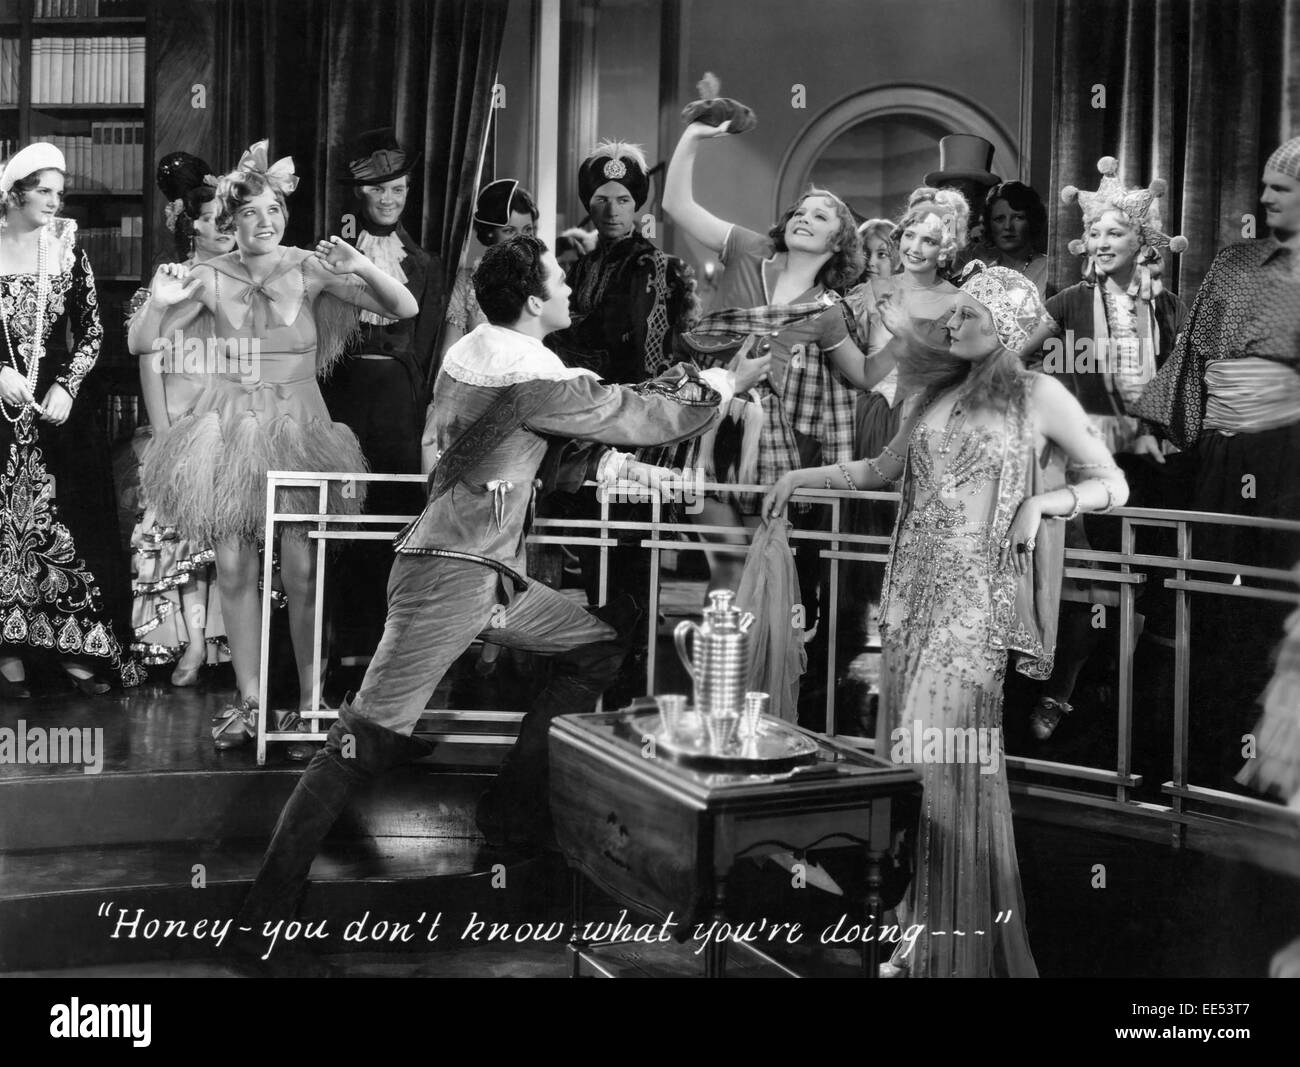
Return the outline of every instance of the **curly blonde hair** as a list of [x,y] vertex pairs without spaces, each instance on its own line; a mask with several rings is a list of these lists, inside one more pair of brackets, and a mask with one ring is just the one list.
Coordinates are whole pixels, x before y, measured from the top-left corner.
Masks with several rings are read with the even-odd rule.
[[920,222],[931,215],[937,215],[941,218],[939,265],[946,268],[951,266],[959,250],[966,245],[969,225],[969,207],[960,192],[950,189],[938,189],[926,186],[916,188],[909,197],[907,208],[892,235],[896,244],[900,242],[904,232],[908,227]]

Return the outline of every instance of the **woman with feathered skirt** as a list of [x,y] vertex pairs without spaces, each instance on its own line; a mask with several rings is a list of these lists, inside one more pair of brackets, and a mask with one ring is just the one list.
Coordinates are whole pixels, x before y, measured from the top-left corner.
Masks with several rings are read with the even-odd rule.
[[[238,690],[234,703],[222,713],[212,732],[217,748],[237,747],[255,738],[260,657],[259,541],[264,538],[267,472],[274,469],[313,472],[364,472],[367,466],[353,431],[331,420],[316,381],[340,355],[362,308],[393,318],[409,318],[419,311],[412,296],[356,250],[334,236],[311,251],[280,246],[287,218],[286,196],[297,184],[289,158],[268,166],[265,142],[258,142],[220,182],[221,225],[234,231],[237,251],[190,268],[165,264],[154,278],[150,300],[132,327],[132,351],[143,338],[171,339],[170,359],[206,359],[213,379],[189,413],[175,421],[146,457],[141,482],[163,521],[175,523],[187,536],[215,545],[218,581]],[[281,574],[289,601],[290,631],[297,660],[301,710],[311,710],[316,555],[301,529],[289,528],[280,543]],[[169,317],[192,319],[196,305],[213,316],[209,337],[186,337],[169,330]],[[333,483],[329,505],[333,513],[359,513],[365,491]],[[285,490],[275,503],[279,510],[316,511],[315,489]]]

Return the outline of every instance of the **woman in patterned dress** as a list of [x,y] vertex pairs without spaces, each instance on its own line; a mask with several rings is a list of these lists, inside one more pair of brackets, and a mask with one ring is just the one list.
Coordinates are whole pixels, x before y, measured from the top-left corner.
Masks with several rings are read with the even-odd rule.
[[[217,587],[210,579],[215,553],[211,547],[182,538],[176,528],[156,522],[156,508],[146,500],[142,504],[144,512],[132,533],[134,650],[149,666],[176,663],[171,675],[173,686],[195,686],[201,666],[218,660],[217,635],[222,633]],[[165,215],[178,260],[190,266],[229,252],[234,246],[233,236],[217,230],[216,178],[205,162],[183,151],[167,155],[158,165],[157,182],[167,201]],[[156,351],[140,358],[142,392],[149,418],[148,425],[137,431],[147,445],[193,407],[210,378],[205,367],[160,366]],[[145,287],[133,299],[128,327],[149,294]],[[197,321],[188,325],[187,332],[198,336],[210,333],[210,325]]]
[[[61,488],[51,468],[49,451],[60,448],[57,429],[69,420],[83,380],[97,361],[102,336],[92,270],[83,250],[75,245],[76,223],[58,217],[67,167],[61,152],[41,141],[17,153],[0,174],[0,206],[4,223],[0,237],[0,473],[0,691],[8,700],[30,697],[25,681],[24,652],[53,652],[79,689],[88,695],[106,692],[110,686],[95,670],[109,669],[123,685],[138,685],[145,673],[120,647],[112,620],[105,615],[101,579],[86,563],[86,552],[105,531],[63,515],[58,495]],[[59,341],[70,325],[73,344],[66,350]]]
[[[1034,285],[1017,272],[995,267],[977,271],[962,287],[948,324],[949,354],[911,343],[900,355],[904,380],[913,379],[919,395],[893,442],[876,458],[791,472],[779,481],[765,500],[765,516],[774,520],[798,487],[877,489],[902,480],[902,498],[881,610],[884,661],[876,753],[919,770],[924,789],[915,853],[918,867],[898,917],[920,929],[903,941],[892,965],[918,976],[1037,976],[1027,938],[1001,738],[1003,689],[1008,653],[1016,653],[1019,672],[1043,678],[1051,669],[1062,547],[1060,524],[1042,521],[1123,504],[1127,483],[1078,403],[1058,381],[1020,369],[1018,354],[1043,310]],[[1053,444],[1063,449],[1078,480],[1062,489],[1040,487],[1041,458]],[[896,303],[885,315],[891,332],[908,336],[908,322]]]

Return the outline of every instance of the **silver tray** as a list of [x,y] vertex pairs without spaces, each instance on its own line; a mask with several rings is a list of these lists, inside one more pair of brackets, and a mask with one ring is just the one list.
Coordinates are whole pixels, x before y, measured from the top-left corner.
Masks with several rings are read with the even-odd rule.
[[675,736],[669,737],[664,729],[660,712],[650,709],[633,715],[625,722],[629,732],[641,739],[653,739],[657,755],[685,765],[709,770],[772,774],[817,761],[820,748],[815,740],[780,720],[767,716],[760,718],[757,737],[738,737],[725,752],[712,751],[699,713],[689,709],[683,716],[682,730]]

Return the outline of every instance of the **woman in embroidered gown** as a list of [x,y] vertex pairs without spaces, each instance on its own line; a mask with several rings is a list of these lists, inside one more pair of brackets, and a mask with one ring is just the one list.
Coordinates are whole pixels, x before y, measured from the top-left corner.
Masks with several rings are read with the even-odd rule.
[[[52,651],[85,694],[106,692],[108,685],[94,676],[93,667],[108,668],[127,686],[143,681],[143,669],[120,647],[111,619],[106,616],[99,576],[85,563],[86,547],[106,534],[73,519],[76,509],[62,509],[57,495],[67,487],[51,470],[51,449],[58,450],[57,429],[68,421],[83,381],[97,360],[102,334],[92,271],[84,251],[75,244],[76,223],[59,217],[66,166],[62,154],[49,143],[36,143],[17,153],[0,174],[0,206],[5,224],[0,233],[0,448],[0,672],[0,693],[8,699],[28,698],[22,654]],[[72,327],[72,347],[66,350],[60,341],[66,326]]]
[[[157,504],[161,521],[176,523],[187,536],[215,545],[218,584],[239,693],[212,730],[217,748],[240,746],[255,737],[260,659],[259,542],[264,538],[266,478],[269,470],[360,472],[367,468],[353,431],[331,420],[316,380],[341,354],[361,308],[392,318],[412,318],[419,310],[409,291],[336,236],[319,243],[313,251],[281,246],[287,218],[286,195],[297,186],[290,158],[268,165],[265,140],[253,146],[218,186],[222,226],[234,231],[236,251],[192,267],[164,264],[154,278],[150,298],[132,328],[132,349],[139,352],[138,338],[168,337],[170,317],[193,317],[196,306],[213,316],[215,337],[232,364],[201,394],[192,411],[175,422],[148,455],[142,475],[143,490]],[[300,529],[290,528],[280,542],[281,575],[288,598],[290,631],[298,666],[301,711],[311,711],[316,552]],[[328,504],[333,513],[358,513],[364,501],[364,490],[333,483]],[[285,490],[276,504],[281,510],[315,511],[317,490]]]
[[[1044,318],[1022,353],[1032,362],[1043,357],[1042,370],[1056,376],[1074,394],[1114,455],[1123,456],[1134,479],[1133,496],[1138,506],[1172,506],[1138,491],[1144,486],[1160,491],[1145,474],[1154,468],[1136,461],[1142,457],[1159,466],[1166,462],[1158,443],[1130,412],[1171,352],[1187,311],[1180,299],[1152,278],[1149,268],[1160,262],[1162,249],[1183,250],[1186,239],[1162,234],[1156,201],[1164,192],[1164,182],[1154,182],[1149,189],[1127,189],[1118,181],[1118,161],[1106,156],[1097,164],[1103,178],[1096,193],[1065,187],[1062,199],[1079,199],[1085,233],[1069,247],[1087,258],[1082,281],[1047,299]],[[1094,626],[1094,604],[1118,606],[1118,592],[1096,582],[1065,580],[1057,662],[1029,717],[1031,735],[1046,742],[1072,708],[1071,702],[1078,676],[1106,632]],[[1080,549],[1120,547],[1091,543],[1081,515],[1066,528],[1067,547]]]
[[[149,665],[176,663],[170,679],[177,686],[195,685],[201,665],[218,662],[217,636],[223,632],[216,584],[209,581],[215,554],[211,547],[182,538],[174,526],[159,525],[155,506],[143,500],[144,511],[132,534],[134,651]],[[167,201],[166,219],[179,259],[189,266],[229,253],[234,246],[233,236],[217,231],[216,179],[205,162],[183,151],[167,155],[158,166],[157,182]],[[147,449],[155,434],[161,434],[193,408],[209,379],[205,362],[191,359],[191,367],[185,367],[184,352],[160,346],[140,358],[141,383],[149,424],[138,431]],[[212,332],[207,316],[196,316],[183,333],[204,341]],[[133,300],[127,327],[149,295],[146,287]],[[174,345],[175,337],[164,339]]]
[[[1026,933],[1001,739],[1003,687],[1008,653],[1017,655],[1017,670],[1038,678],[1050,673],[1062,553],[1060,525],[1042,520],[1117,506],[1126,500],[1126,482],[1077,402],[1059,382],[1020,369],[1019,352],[1043,310],[1033,284],[1014,271],[996,267],[977,271],[963,286],[949,321],[950,352],[941,356],[912,338],[901,354],[904,381],[915,380],[919,395],[894,442],[875,458],[794,472],[778,481],[765,502],[765,515],[774,520],[797,487],[880,488],[902,479],[902,500],[881,611],[883,643],[882,697],[875,751],[919,770],[924,790],[915,854],[917,869],[899,918],[922,927],[913,946],[893,962],[917,976],[1036,976]],[[1042,458],[1052,444],[1062,448],[1080,480],[1056,490],[1041,486]],[[907,334],[909,327],[896,302],[885,314],[893,332]],[[936,735],[951,743],[938,755],[922,741]],[[981,733],[925,735],[932,729]]]

